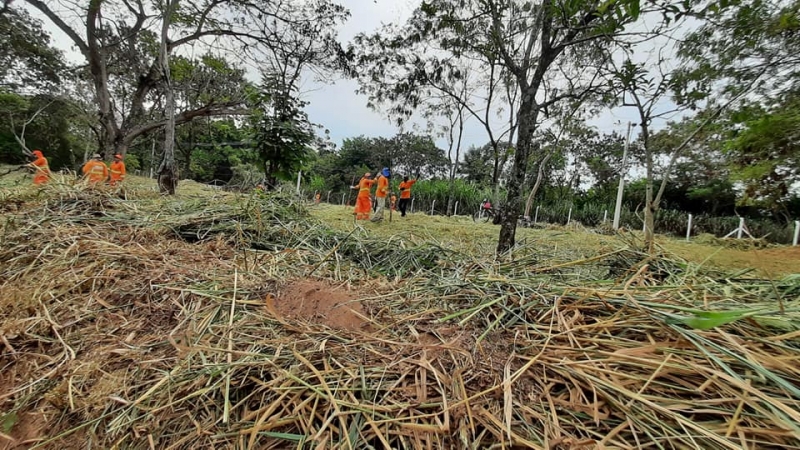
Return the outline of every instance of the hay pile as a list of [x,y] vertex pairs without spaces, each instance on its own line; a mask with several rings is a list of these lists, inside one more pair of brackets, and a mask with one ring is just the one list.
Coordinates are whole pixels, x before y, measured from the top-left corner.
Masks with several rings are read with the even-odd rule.
[[648,261],[625,249],[577,261],[561,261],[527,247],[515,251],[515,261],[497,263],[488,258],[454,254],[435,245],[411,248],[402,240],[379,241],[358,230],[343,235],[314,222],[291,197],[216,197],[192,199],[123,199],[99,192],[75,192],[63,197],[52,193],[14,207],[0,229],[0,444],[12,448],[294,448],[481,448],[492,446],[551,449],[614,448],[800,448],[800,280],[764,281],[715,278],[681,263]]

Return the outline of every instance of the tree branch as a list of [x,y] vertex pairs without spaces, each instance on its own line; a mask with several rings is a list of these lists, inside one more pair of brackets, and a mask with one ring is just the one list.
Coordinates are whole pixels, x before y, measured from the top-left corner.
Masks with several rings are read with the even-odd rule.
[[[240,108],[240,102],[227,104],[209,105],[194,110],[186,111],[175,116],[175,125],[186,123],[198,117],[245,115],[250,114],[250,109]],[[141,135],[162,127],[168,122],[166,118],[161,120],[152,122],[132,128],[126,135],[123,141],[125,144],[129,144],[136,138]]]
[[43,2],[39,0],[24,0],[29,4],[39,10],[44,14],[60,29],[69,37],[84,55],[88,58],[89,48],[85,41],[55,13]]

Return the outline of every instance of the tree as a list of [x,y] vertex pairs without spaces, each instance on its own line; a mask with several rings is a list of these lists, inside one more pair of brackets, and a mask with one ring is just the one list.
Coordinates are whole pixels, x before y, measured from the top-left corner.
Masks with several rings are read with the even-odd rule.
[[6,2],[7,10],[0,17],[0,41],[4,43],[0,48],[0,88],[14,91],[27,90],[42,90],[53,91],[63,79],[65,66],[62,53],[50,45],[50,35],[43,31],[41,22],[31,17],[29,13],[22,9],[9,7]]
[[176,101],[171,79],[169,55],[168,49],[170,20],[178,7],[179,0],[164,0],[162,4],[162,22],[161,41],[158,61],[159,68],[162,72],[162,79],[165,87],[166,99],[165,112],[166,120],[164,128],[164,150],[161,164],[158,171],[158,183],[160,192],[174,195],[178,182],[177,167],[174,153],[176,120],[175,119]]
[[[607,41],[640,14],[639,0],[629,0],[618,2],[561,2],[546,0],[538,4],[529,1],[513,0],[433,0],[423,2],[409,21],[411,31],[405,39],[418,42],[436,42],[438,50],[446,52],[441,59],[471,60],[488,69],[495,61],[501,73],[508,73],[509,85],[518,90],[519,102],[515,107],[517,120],[513,167],[507,188],[507,199],[501,210],[501,228],[497,250],[498,255],[506,253],[514,244],[517,221],[521,209],[522,191],[532,147],[532,139],[540,121],[540,113],[547,111],[549,107],[565,99],[579,99],[594,89],[599,67],[605,58],[594,46]],[[433,81],[445,83],[460,76],[457,66],[451,73],[448,66],[433,67]],[[412,109],[417,106],[413,98],[401,108]],[[415,60],[406,58],[401,64],[407,62],[416,68]],[[423,79],[430,77],[426,70]],[[409,90],[399,83],[398,88]]]
[[684,62],[680,83],[687,87],[681,90],[692,94],[680,96],[683,102],[702,100],[711,92],[718,96],[737,97],[744,91],[753,90],[760,95],[776,98],[783,92],[800,90],[800,0],[744,0],[735,2],[710,2],[699,17],[706,19],[697,30],[689,34],[679,45],[679,55]]
[[789,198],[792,183],[796,180],[797,155],[794,143],[798,98],[800,88],[800,0],[746,0],[736,3],[736,9],[711,3],[704,12],[708,19],[680,45],[680,54],[684,62],[681,83],[687,86],[708,86],[707,91],[732,102],[750,92],[749,102],[730,115],[731,140],[726,147],[726,156],[731,158],[732,177],[745,183],[744,203],[761,206],[771,211],[785,215],[785,203]]
[[[360,34],[355,40],[357,46],[350,49],[358,54],[355,65],[360,83],[360,92],[369,94],[369,106],[389,105],[388,113],[401,123],[410,117],[415,110],[422,109],[424,117],[430,120],[445,110],[460,111],[462,123],[468,119],[477,121],[485,130],[493,155],[493,169],[491,173],[491,184],[495,193],[503,170],[509,158],[516,127],[515,105],[517,100],[517,85],[512,82],[508,72],[504,70],[498,54],[478,51],[482,58],[479,62],[446,56],[448,52],[461,53],[459,46],[471,39],[468,35],[484,33],[489,22],[475,19],[468,27],[455,31],[440,26],[431,40],[431,19],[424,10],[432,5],[427,3],[402,27],[386,26],[382,31],[371,36]],[[507,128],[498,124],[494,117],[507,117]],[[504,99],[508,102],[505,108],[501,103]]]
[[[121,92],[122,98],[114,98],[116,79],[121,76],[115,70],[115,50],[124,45],[140,45],[148,36],[147,26],[158,12],[149,11],[147,3],[141,0],[91,0],[86,8],[76,3],[67,10],[55,10],[41,0],[25,0],[68,36],[84,57],[89,70],[87,75],[92,82],[101,130],[102,152],[107,154],[124,153],[137,137],[165,126],[168,120],[174,120],[177,125],[198,117],[245,114],[245,96],[220,101],[215,98],[201,106],[176,112],[172,118],[146,119],[146,110],[154,91],[161,83],[164,75],[157,52],[151,51],[138,67],[142,69],[126,75],[134,80],[133,85]],[[194,45],[203,47],[209,43],[225,45],[241,57],[257,59],[265,57],[269,48],[281,48],[284,43],[274,31],[279,27],[302,31],[313,30],[317,24],[340,19],[348,15],[345,9],[326,0],[317,0],[313,5],[284,2],[243,2],[239,0],[184,0],[169,24],[169,39],[166,43],[166,54]],[[74,25],[64,17],[82,17],[81,21]]]
[[793,188],[800,179],[800,94],[796,94],[771,107],[754,106],[741,109],[732,115],[732,137],[726,144],[725,151],[731,162],[732,178],[744,184],[743,204],[758,205],[790,222],[791,218],[786,205],[797,191]]
[[0,161],[13,164],[26,163],[25,154],[34,149],[42,149],[48,158],[51,169],[72,168],[79,158],[74,151],[81,146],[82,137],[79,133],[82,129],[81,125],[75,121],[75,103],[69,99],[42,94],[33,96],[23,96],[16,93],[0,93]]
[[273,189],[277,186],[278,180],[289,180],[311,158],[312,150],[310,146],[315,140],[314,125],[308,120],[308,116],[302,109],[306,103],[296,99],[294,89],[287,89],[280,79],[265,78],[262,91],[257,97],[255,112],[252,116],[256,152],[262,164],[268,188]]

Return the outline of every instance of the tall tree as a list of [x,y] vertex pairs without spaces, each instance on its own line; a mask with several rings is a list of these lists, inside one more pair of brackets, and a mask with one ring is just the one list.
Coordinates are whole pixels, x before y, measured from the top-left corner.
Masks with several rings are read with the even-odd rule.
[[489,23],[488,19],[474,18],[462,28],[455,29],[435,24],[435,18],[428,15],[437,2],[423,2],[422,6],[404,26],[388,25],[374,35],[360,35],[355,38],[356,70],[360,84],[359,91],[369,95],[369,105],[377,108],[382,105],[388,105],[388,114],[400,123],[411,117],[414,112],[421,109],[424,117],[431,117],[431,111],[440,111],[443,104],[451,103],[461,112],[462,120],[471,120],[480,124],[486,133],[493,157],[493,169],[491,173],[491,184],[496,194],[502,171],[509,158],[517,122],[515,111],[518,90],[508,71],[504,69],[500,55],[491,49],[471,48],[478,55],[478,59],[452,57],[447,54],[459,54],[463,52],[462,46],[473,39],[473,35],[485,34]]
[[175,93],[172,85],[168,47],[170,22],[173,15],[178,9],[179,0],[163,0],[161,5],[162,13],[162,20],[161,41],[158,61],[162,76],[166,97],[165,114],[166,120],[164,128],[164,141],[162,161],[158,171],[158,180],[159,190],[174,196],[178,181],[177,167],[174,154],[175,138],[175,112],[176,108]]
[[[513,166],[508,185],[507,199],[501,210],[501,228],[497,249],[498,256],[514,246],[516,227],[522,204],[522,190],[532,146],[532,139],[540,120],[540,113],[562,100],[581,98],[594,88],[603,53],[595,51],[598,44],[609,42],[612,36],[640,14],[639,0],[628,0],[613,2],[588,1],[568,2],[545,0],[540,3],[518,0],[433,0],[423,2],[409,21],[411,32],[404,39],[420,42],[437,42],[439,49],[447,53],[440,59],[474,60],[486,68],[496,61],[501,73],[506,72],[519,94],[519,102],[515,109],[517,121]],[[435,81],[447,82],[449,78],[461,76],[457,69],[450,76],[445,67],[437,67],[432,74]],[[413,101],[404,108],[416,107]]]
[[[150,10],[150,4],[142,0],[90,0],[87,7],[74,3],[53,6],[42,0],[23,0],[45,15],[48,20],[65,33],[85,58],[94,90],[103,144],[101,151],[106,154],[123,153],[137,137],[166,125],[167,120],[174,120],[176,124],[184,123],[198,117],[244,113],[244,97],[221,101],[214,99],[198,107],[175,112],[173,118],[147,119],[145,113],[154,91],[160,84],[165,73],[160,66],[158,52],[154,51],[146,55],[147,60],[140,65],[142,70],[127,74],[135,80],[134,85],[124,91],[123,98],[114,98],[115,78],[120,75],[114,70],[115,49],[146,36],[153,17],[160,17],[160,12]],[[264,57],[269,48],[279,48],[284,44],[274,32],[279,26],[288,27],[301,31],[311,29],[320,21],[347,16],[345,9],[327,0],[315,0],[312,4],[292,2],[249,2],[238,0],[183,0],[170,25],[169,40],[166,44],[166,51],[169,55],[179,49],[194,46],[204,47],[210,43],[224,47],[242,57]],[[75,22],[67,18],[81,18]]]

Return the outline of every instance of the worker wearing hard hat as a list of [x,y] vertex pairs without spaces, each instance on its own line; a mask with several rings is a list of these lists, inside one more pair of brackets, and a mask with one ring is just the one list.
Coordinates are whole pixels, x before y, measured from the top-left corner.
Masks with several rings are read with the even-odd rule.
[[91,160],[87,161],[82,168],[82,172],[90,184],[96,184],[105,182],[108,178],[108,169],[104,162],[102,162],[102,157],[98,154],[94,154]]
[[377,222],[383,220],[383,216],[386,203],[386,198],[388,194],[390,172],[388,168],[383,168],[377,179],[377,187],[376,194],[377,208],[371,220],[373,222]]

